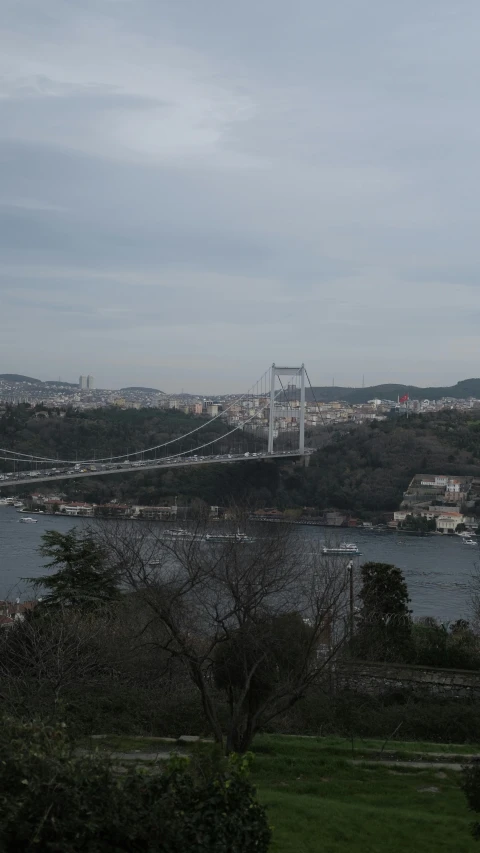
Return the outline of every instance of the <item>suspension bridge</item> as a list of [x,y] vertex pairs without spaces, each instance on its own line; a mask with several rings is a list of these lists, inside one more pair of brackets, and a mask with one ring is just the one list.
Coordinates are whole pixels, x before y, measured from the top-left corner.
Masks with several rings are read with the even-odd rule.
[[[305,365],[286,367],[273,364],[245,394],[237,396],[217,413],[188,432],[157,445],[121,454],[105,456],[95,453],[94,458],[76,459],[62,459],[26,453],[6,448],[0,448],[0,460],[3,464],[3,471],[0,475],[0,489],[10,486],[109,475],[196,465],[226,464],[279,458],[283,459],[303,457],[307,460],[313,450],[305,446],[306,383],[312,388]],[[239,432],[254,436],[256,452],[234,452],[231,446],[234,434]],[[219,419],[228,426],[228,431],[206,442],[201,442],[201,432]],[[199,440],[198,446],[186,450],[175,450],[175,445],[195,435]],[[230,449],[225,448],[230,441]]]

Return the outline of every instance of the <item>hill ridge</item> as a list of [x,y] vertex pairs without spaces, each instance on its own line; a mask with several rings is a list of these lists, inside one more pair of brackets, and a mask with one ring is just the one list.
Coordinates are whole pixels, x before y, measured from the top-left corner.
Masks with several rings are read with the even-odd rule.
[[336,400],[344,400],[351,403],[363,403],[373,398],[390,399],[395,400],[397,396],[408,393],[411,398],[426,399],[433,400],[448,397],[459,399],[470,397],[480,398],[480,378],[471,378],[462,380],[451,386],[438,386],[422,387],[411,384],[393,383],[387,383],[361,388],[334,386],[316,386],[307,389],[307,400],[315,399],[324,402],[330,402]]

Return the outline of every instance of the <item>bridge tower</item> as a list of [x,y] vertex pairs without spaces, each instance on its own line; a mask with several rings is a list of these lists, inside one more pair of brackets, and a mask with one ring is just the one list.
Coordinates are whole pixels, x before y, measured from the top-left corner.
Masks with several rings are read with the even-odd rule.
[[299,452],[302,456],[305,451],[304,436],[305,428],[305,367],[303,363],[300,367],[283,367],[278,366],[273,363],[271,369],[271,383],[269,413],[268,453],[273,453],[275,413],[275,401],[277,393],[276,388],[276,381],[278,377],[287,376],[294,378],[300,377],[300,401],[299,424]]

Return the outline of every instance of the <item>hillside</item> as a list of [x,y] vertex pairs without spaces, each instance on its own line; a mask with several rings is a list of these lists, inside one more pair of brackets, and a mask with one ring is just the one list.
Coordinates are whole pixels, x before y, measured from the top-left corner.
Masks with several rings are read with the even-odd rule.
[[120,389],[120,392],[138,392],[155,393],[166,394],[159,389],[147,387],[139,386],[129,386]]
[[77,383],[73,383],[59,380],[53,380],[45,381],[19,374],[0,374],[0,381],[19,383],[25,383],[38,385],[59,386],[78,387]]
[[[115,498],[149,504],[168,502],[177,496],[179,504],[199,498],[211,505],[226,505],[232,501],[254,507],[276,506],[282,509],[308,506],[320,511],[334,507],[360,517],[371,518],[397,509],[414,473],[443,473],[480,475],[480,421],[471,413],[445,411],[433,415],[396,419],[354,427],[321,429],[312,439],[318,447],[307,468],[289,463],[254,461],[230,465],[169,469],[159,472],[140,472],[123,477],[95,477],[90,480],[66,481],[61,488],[71,498],[100,502]],[[161,411],[153,409],[128,410],[106,409],[84,412],[68,412],[66,417],[37,418],[30,407],[18,406],[0,418],[0,446],[21,452],[66,459],[104,457],[159,444],[187,433],[199,420],[174,410]],[[201,432],[206,443],[225,433],[227,426],[216,420]],[[173,446],[181,451],[196,446],[199,438],[195,434]],[[236,437],[239,449],[251,449],[248,435]],[[230,449],[228,439],[225,445],[220,451]]]
[[430,416],[418,416],[407,420],[403,418],[384,422],[376,422],[344,432],[334,432],[329,443],[315,454],[305,472],[302,493],[306,503],[324,508],[332,506],[361,515],[383,511],[392,511],[397,508],[414,473],[435,473],[480,475],[480,422],[470,415],[446,411]]
[[4,374],[0,374],[0,381],[14,382],[23,383],[23,382],[31,384],[43,384],[41,380],[23,375],[19,374],[11,374],[8,373]]
[[[175,410],[161,410],[148,408],[121,410],[114,407],[83,411],[68,410],[65,416],[60,418],[53,408],[49,417],[36,418],[37,408],[21,404],[7,410],[0,418],[0,444],[3,448],[21,453],[60,459],[72,459],[105,458],[162,444],[177,436],[183,436],[200,425],[197,418]],[[205,426],[199,436],[195,434],[180,441],[176,446],[179,451],[195,447],[201,441],[207,442],[226,432],[228,427],[218,420]]]
[[[200,424],[198,418],[175,410],[106,408],[81,412],[69,410],[64,417],[58,417],[52,409],[49,417],[36,418],[36,409],[25,405],[19,405],[8,409],[0,419],[0,447],[20,453],[66,460],[104,458],[163,444],[178,436],[184,436]],[[77,482],[67,480],[60,488],[71,497],[85,496],[89,500],[99,502],[113,498],[134,499],[141,498],[145,504],[154,504],[164,496],[186,495],[190,499],[205,494],[214,504],[216,495],[221,492],[222,502],[227,502],[230,494],[240,490],[241,476],[236,466],[218,466],[229,470],[219,474],[217,466],[211,466],[208,471],[197,469],[183,474],[167,470],[161,475],[156,472],[130,475],[123,478],[98,477]],[[228,431],[227,425],[218,420],[202,428],[200,441],[208,443]],[[199,443],[199,434],[194,434],[174,444],[175,449],[180,452],[196,447]],[[241,450],[251,449],[248,437],[239,434],[235,445]],[[223,447],[220,441],[213,452],[220,452],[229,449],[229,444]],[[9,464],[0,460],[0,470],[10,470]],[[53,490],[58,489],[58,484],[52,485]],[[49,488],[48,482],[43,488]]]
[[362,388],[352,388],[336,386],[320,386],[307,389],[306,394],[308,400],[315,400],[329,402],[336,400],[344,400],[351,403],[364,403],[374,398],[394,400],[398,397],[408,393],[411,399],[424,399],[433,400],[445,397],[451,397],[457,399],[472,397],[480,398],[480,378],[472,378],[459,381],[455,386],[435,387],[428,387],[424,388],[412,385],[396,384],[384,384]]

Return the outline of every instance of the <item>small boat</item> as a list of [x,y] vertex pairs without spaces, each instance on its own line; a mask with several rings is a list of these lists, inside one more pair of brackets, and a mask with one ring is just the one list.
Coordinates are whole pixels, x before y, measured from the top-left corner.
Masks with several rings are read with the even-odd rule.
[[21,508],[24,506],[23,502],[19,501],[17,501],[13,503],[14,508]]
[[474,540],[470,538],[463,538],[462,541],[463,544],[471,546],[477,546],[478,543]]
[[338,546],[330,547],[324,546],[322,549],[322,553],[325,555],[361,555],[358,546],[354,543],[349,543],[341,542]]
[[38,520],[28,516],[27,517],[19,519],[19,523],[38,523]]

